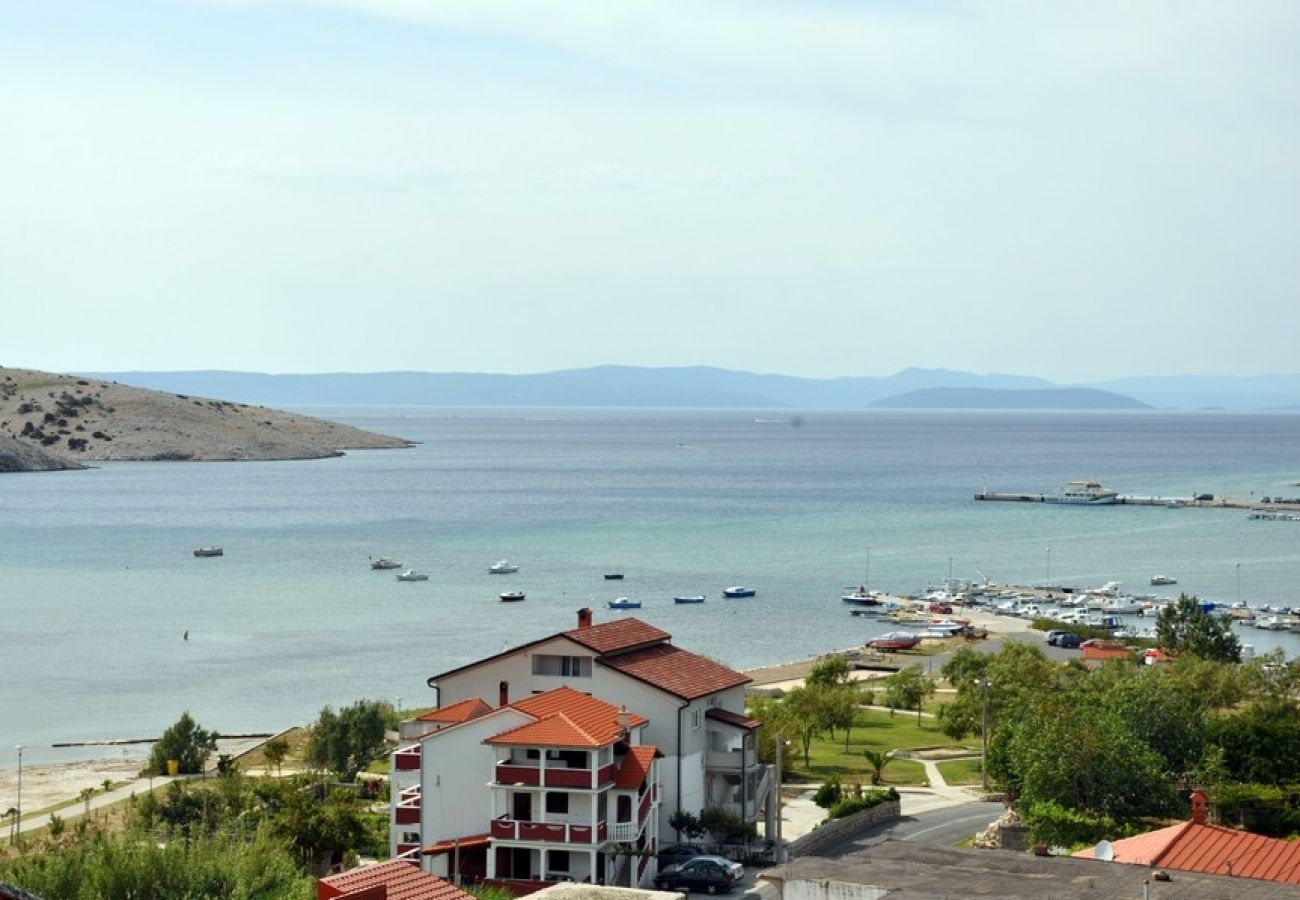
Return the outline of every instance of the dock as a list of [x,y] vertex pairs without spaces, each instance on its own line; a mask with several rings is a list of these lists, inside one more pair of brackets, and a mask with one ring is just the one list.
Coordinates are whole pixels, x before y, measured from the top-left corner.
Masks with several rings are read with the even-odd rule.
[[[1216,497],[1212,499],[1198,499],[1194,497],[1172,497],[1120,495],[1111,503],[1068,503],[1056,505],[1075,506],[1151,506],[1181,508],[1256,509],[1262,506],[1261,500],[1229,497]],[[982,492],[974,495],[976,501],[986,501],[1046,503],[1057,503],[1053,493],[1022,493]],[[1270,504],[1271,509],[1277,504]]]

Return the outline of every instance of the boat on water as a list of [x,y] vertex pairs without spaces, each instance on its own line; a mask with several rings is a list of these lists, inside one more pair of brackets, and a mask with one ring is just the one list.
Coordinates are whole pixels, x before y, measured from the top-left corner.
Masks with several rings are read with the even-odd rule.
[[1052,495],[1045,498],[1046,502],[1062,504],[1089,505],[1107,505],[1117,503],[1119,493],[1095,481],[1069,481],[1062,486]]
[[429,578],[429,574],[420,573],[412,569],[408,569],[396,575],[397,580],[407,582],[427,581]]
[[604,580],[623,580],[624,576],[623,572],[610,572],[603,575]]
[[508,574],[518,572],[519,566],[511,563],[506,559],[502,559],[490,566],[488,571],[492,574]]
[[867,641],[866,648],[890,652],[913,649],[921,642],[921,635],[908,631],[892,631]]
[[379,557],[370,557],[369,559],[371,568],[377,570],[395,569],[400,568],[403,564],[385,556]]
[[841,596],[841,601],[852,606],[867,607],[880,605],[882,593],[878,591],[869,591],[864,584],[852,589],[847,589]]
[[1150,578],[1150,585],[1172,585],[1177,584],[1177,579],[1173,577],[1162,575],[1155,575]]
[[196,548],[193,551],[193,555],[200,558],[207,557],[220,557],[224,555],[224,548],[213,546]]
[[507,591],[500,594],[499,597],[500,601],[505,602],[516,602],[523,601],[526,597],[525,592],[515,590],[517,591]]
[[678,595],[673,598],[675,604],[697,604],[704,603],[706,599],[704,595]]
[[756,595],[756,589],[740,586],[734,586],[723,589],[723,595],[727,598],[739,598],[752,597]]
[[632,599],[627,597],[621,597],[607,602],[610,609],[639,609],[642,605],[641,601]]

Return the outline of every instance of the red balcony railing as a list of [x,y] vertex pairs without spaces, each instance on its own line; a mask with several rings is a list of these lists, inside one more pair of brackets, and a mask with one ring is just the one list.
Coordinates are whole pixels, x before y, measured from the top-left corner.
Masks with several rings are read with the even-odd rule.
[[528,786],[540,786],[589,789],[610,784],[614,779],[617,770],[613,765],[605,766],[595,773],[596,779],[593,786],[593,771],[589,769],[564,768],[559,766],[544,768],[499,762],[496,767],[496,782],[502,784],[520,784]]
[[540,842],[575,843],[581,844],[602,843],[606,840],[607,826],[604,822],[598,823],[595,829],[590,826],[561,823],[529,822],[502,817],[492,820],[490,830],[493,839]]
[[420,825],[420,807],[417,802],[415,805],[401,805],[395,808],[395,820],[398,825]]
[[395,765],[397,770],[402,771],[418,771],[420,768],[420,746],[419,744],[398,750],[395,755]]

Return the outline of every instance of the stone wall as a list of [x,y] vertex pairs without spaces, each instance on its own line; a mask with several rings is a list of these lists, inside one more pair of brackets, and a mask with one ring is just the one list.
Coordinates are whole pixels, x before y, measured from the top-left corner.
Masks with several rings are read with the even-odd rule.
[[790,843],[787,849],[787,856],[792,859],[801,856],[816,855],[877,825],[900,816],[900,800],[888,800],[880,804],[839,819],[821,825],[808,834]]

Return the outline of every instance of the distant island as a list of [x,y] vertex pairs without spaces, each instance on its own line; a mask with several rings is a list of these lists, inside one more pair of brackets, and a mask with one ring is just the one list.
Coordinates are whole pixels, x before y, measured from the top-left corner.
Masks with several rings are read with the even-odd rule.
[[[1092,384],[1059,385],[1037,377],[1007,374],[981,374],[943,369],[908,368],[888,376],[860,376],[818,379],[711,368],[605,366],[531,374],[410,372],[291,374],[208,371],[84,373],[82,377],[106,379],[172,393],[223,397],[247,403],[281,406],[346,405],[391,405],[470,407],[626,407],[780,409],[936,408],[934,396],[947,408],[986,409],[1200,409],[1211,406],[1232,410],[1253,409],[1295,412],[1300,406],[1300,375],[1139,377]],[[914,397],[915,392],[944,388],[948,394]]]
[[1106,410],[1151,409],[1152,407],[1133,398],[1095,389],[1071,388],[1027,390],[995,390],[980,388],[960,388],[939,387],[916,390],[877,401],[872,404],[873,408],[894,409],[1040,410]]
[[144,389],[106,380],[0,367],[0,472],[83,468],[87,462],[109,460],[263,460],[320,458],[341,455],[345,449],[406,447],[409,442],[320,419],[243,403]]

